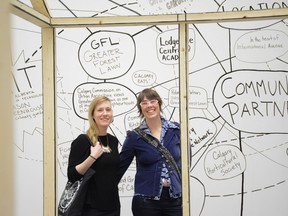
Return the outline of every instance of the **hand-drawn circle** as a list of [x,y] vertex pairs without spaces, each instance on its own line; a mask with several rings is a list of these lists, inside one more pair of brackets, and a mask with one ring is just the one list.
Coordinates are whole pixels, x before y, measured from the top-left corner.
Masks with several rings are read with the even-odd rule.
[[209,150],[206,155],[204,161],[204,167],[206,175],[210,178],[219,180],[228,179],[239,175],[245,171],[246,167],[246,160],[243,154],[238,147],[237,147],[233,145],[219,145]]
[[108,82],[96,83],[90,82],[88,83],[84,83],[79,85],[74,89],[73,94],[73,108],[77,116],[83,119],[87,120],[88,118],[87,114],[90,103],[94,98],[96,96],[104,95],[108,97],[111,101],[112,106],[113,110],[113,116],[115,117],[123,114],[133,109],[136,105],[136,95],[129,89],[125,86],[118,83],[114,83]]
[[[161,63],[169,65],[174,64],[178,64],[179,62],[179,53],[180,55],[179,48],[179,40],[178,29],[173,29],[162,32],[158,35],[156,41],[156,47],[157,55],[158,59]],[[189,56],[189,61],[193,59],[195,54],[195,34],[194,29],[190,28],[189,27],[188,43],[187,41]]]
[[283,32],[275,30],[261,30],[249,32],[243,35],[235,42],[234,49],[235,55],[237,59],[244,62],[255,63],[261,63],[268,62],[274,60],[278,57],[282,56],[287,53],[288,49],[288,35]]
[[145,70],[138,70],[140,71],[135,71],[132,75],[132,80],[136,85],[140,86],[145,87],[153,85],[156,81],[156,74],[152,72]]
[[86,73],[93,78],[102,80],[113,79],[122,76],[127,73],[133,64],[135,59],[136,47],[134,39],[130,35],[126,33],[113,31],[105,31],[103,30],[95,32],[85,39],[79,48],[78,53],[79,62]]

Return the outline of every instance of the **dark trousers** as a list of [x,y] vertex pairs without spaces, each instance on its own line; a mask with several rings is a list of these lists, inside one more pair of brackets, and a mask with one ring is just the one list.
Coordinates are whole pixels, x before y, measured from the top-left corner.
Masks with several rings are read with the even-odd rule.
[[132,211],[134,216],[182,216],[182,200],[181,198],[175,199],[170,199],[169,194],[168,188],[163,188],[163,189],[160,200],[153,200],[141,197],[142,196],[134,196],[132,202]]
[[82,214],[82,216],[120,216],[120,209],[118,209],[110,211],[99,210],[91,208],[84,208],[84,210]]

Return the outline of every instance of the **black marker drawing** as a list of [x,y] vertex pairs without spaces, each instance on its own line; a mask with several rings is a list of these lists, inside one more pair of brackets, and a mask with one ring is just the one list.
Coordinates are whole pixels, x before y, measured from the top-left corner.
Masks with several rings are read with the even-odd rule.
[[[288,29],[287,19],[205,24],[190,24],[188,39],[189,83],[189,139],[192,151],[190,173],[190,197],[191,215],[200,216],[220,215],[225,216],[237,215],[242,216],[260,215],[267,216],[274,215],[283,216],[288,214],[287,200],[288,195]],[[179,121],[179,54],[178,25],[134,26],[73,28],[56,28],[56,51],[57,63],[56,67],[57,133],[58,190],[62,192],[66,179],[67,163],[71,141],[87,130],[87,107],[92,98],[99,94],[108,96],[112,101],[115,118],[108,131],[120,139],[120,150],[127,131],[137,127],[140,122],[136,106],[136,96],[143,88],[152,87],[158,91],[163,99],[163,115],[175,121]],[[30,172],[35,178],[33,185],[41,192],[43,164],[42,151],[43,128],[42,123],[42,91],[41,46],[40,29],[14,17],[15,23],[12,27],[15,44],[13,51],[12,72],[15,88],[12,94],[15,101],[13,108],[16,134],[15,145],[19,179]],[[246,0],[206,1],[195,0],[177,1],[164,0],[160,1],[135,0],[131,1],[102,1],[100,5],[91,0],[86,6],[76,1],[66,0],[58,1],[46,0],[54,17],[83,17],[163,14],[252,10],[262,10],[274,8],[287,8],[288,1],[250,1]],[[123,215],[132,216],[130,207],[134,189],[134,178],[136,167],[134,161],[119,184],[119,190]],[[30,187],[19,189],[19,208],[27,204],[24,195]],[[41,202],[38,209],[28,210],[24,215],[40,215],[43,207]],[[33,193],[32,200],[42,200],[42,192]],[[25,23],[24,28],[18,28]]]

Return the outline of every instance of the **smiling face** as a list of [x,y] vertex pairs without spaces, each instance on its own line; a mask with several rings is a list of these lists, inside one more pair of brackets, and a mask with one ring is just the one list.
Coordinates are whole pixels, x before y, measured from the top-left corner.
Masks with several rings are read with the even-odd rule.
[[146,97],[144,97],[140,104],[142,113],[146,119],[158,118],[160,115],[160,107],[158,101],[159,100],[154,99],[150,100]]
[[140,93],[137,98],[137,106],[139,114],[140,117],[142,118],[146,117],[144,118],[150,117],[157,113],[158,117],[162,111],[161,107],[162,105],[162,100],[159,94],[154,90],[150,88],[146,88],[148,89],[145,89],[141,92]]
[[93,113],[93,118],[97,126],[98,126],[99,132],[105,132],[112,121],[113,117],[113,112],[110,101],[105,101],[95,106]]

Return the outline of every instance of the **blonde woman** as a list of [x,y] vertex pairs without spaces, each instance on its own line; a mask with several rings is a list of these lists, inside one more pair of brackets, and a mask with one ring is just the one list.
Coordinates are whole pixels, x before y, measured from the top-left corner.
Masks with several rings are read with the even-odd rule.
[[[83,210],[82,216],[120,216],[120,205],[118,189],[116,175],[119,169],[119,161],[120,163],[118,148],[118,139],[114,136],[108,133],[107,130],[113,119],[113,112],[109,98],[102,96],[98,96],[94,98],[90,104],[88,112],[88,119],[90,127],[85,134],[80,134],[72,143],[69,157],[68,172],[68,179],[73,182],[81,178],[86,173],[89,168],[91,168],[96,171],[89,183]],[[89,141],[90,138],[91,144]]]

